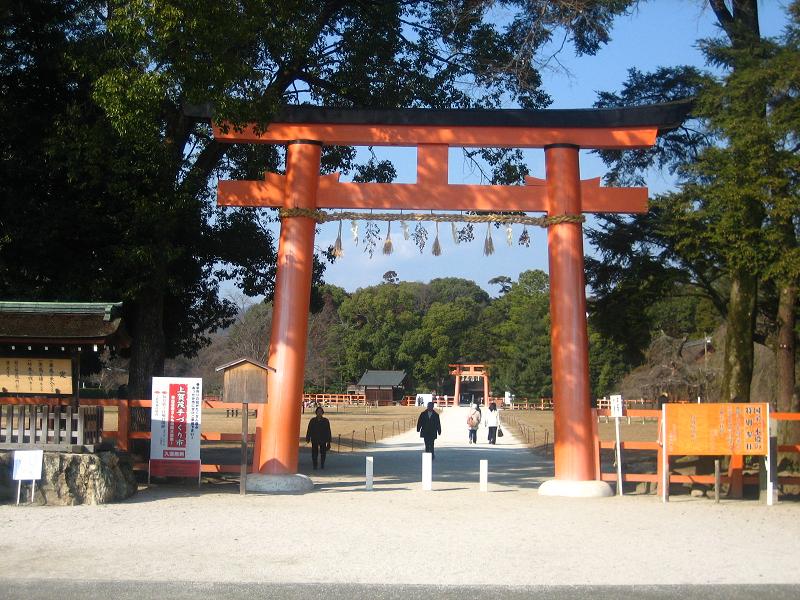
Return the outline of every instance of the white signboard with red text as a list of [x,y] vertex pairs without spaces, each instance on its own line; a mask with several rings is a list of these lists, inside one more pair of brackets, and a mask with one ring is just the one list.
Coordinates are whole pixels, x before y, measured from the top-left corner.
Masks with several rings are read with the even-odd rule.
[[150,458],[150,476],[161,476],[199,477],[201,465],[200,457],[202,386],[202,378],[187,378],[153,377],[152,389],[151,449]]

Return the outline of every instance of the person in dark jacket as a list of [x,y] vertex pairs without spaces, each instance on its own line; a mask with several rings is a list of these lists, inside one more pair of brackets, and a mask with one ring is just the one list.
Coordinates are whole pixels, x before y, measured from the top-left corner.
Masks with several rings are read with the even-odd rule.
[[332,439],[329,419],[323,417],[324,411],[322,407],[316,407],[316,416],[309,421],[306,438],[306,443],[311,442],[312,446],[312,460],[314,469],[318,469],[318,455],[320,459],[320,465],[323,470],[325,466],[326,453],[330,448]]
[[425,452],[429,452],[435,459],[434,450],[434,442],[437,436],[441,434],[441,427],[439,415],[434,409],[434,403],[430,401],[427,405],[427,410],[420,414],[417,424],[417,431],[420,432],[420,437],[424,439],[425,447]]

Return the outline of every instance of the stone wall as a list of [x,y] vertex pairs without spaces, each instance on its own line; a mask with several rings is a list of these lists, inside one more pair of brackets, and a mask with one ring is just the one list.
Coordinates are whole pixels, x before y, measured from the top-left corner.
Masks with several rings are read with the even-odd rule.
[[[35,503],[62,506],[82,504],[104,504],[123,500],[136,493],[137,485],[133,470],[133,464],[129,455],[109,451],[105,452],[79,454],[52,452],[44,452],[42,479],[36,482],[36,490]],[[12,480],[13,450],[0,450],[0,500],[16,500],[17,482]],[[29,483],[23,482],[23,494],[21,501],[27,501],[30,487]]]

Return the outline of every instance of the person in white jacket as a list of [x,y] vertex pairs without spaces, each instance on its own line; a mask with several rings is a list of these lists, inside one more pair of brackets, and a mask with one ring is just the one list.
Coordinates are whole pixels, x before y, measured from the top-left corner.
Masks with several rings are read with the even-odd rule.
[[488,438],[489,444],[496,444],[496,440],[498,428],[501,426],[499,413],[495,402],[490,403],[488,412],[484,420],[485,427],[488,427]]

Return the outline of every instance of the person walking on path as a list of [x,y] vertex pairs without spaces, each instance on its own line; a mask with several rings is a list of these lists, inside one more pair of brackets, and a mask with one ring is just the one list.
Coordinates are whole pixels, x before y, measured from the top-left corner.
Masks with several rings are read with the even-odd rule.
[[489,444],[496,444],[497,432],[501,424],[498,410],[495,402],[491,402],[489,406],[489,410],[486,418],[484,422],[486,427],[488,427],[488,438]]
[[318,468],[318,457],[319,455],[321,468],[324,469],[327,451],[330,449],[332,438],[329,419],[323,417],[324,411],[322,407],[317,407],[315,412],[316,416],[309,421],[306,438],[306,443],[311,442],[312,446],[312,461],[314,470]]
[[418,418],[416,430],[420,433],[420,437],[424,439],[425,447],[425,452],[431,453],[432,459],[435,458],[434,451],[434,442],[437,436],[441,434],[441,427],[439,415],[434,411],[434,402],[428,402],[426,411],[422,412]]
[[477,433],[482,417],[481,412],[477,404],[473,403],[471,406],[467,420],[469,439],[469,444],[477,444]]

